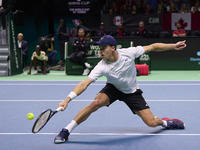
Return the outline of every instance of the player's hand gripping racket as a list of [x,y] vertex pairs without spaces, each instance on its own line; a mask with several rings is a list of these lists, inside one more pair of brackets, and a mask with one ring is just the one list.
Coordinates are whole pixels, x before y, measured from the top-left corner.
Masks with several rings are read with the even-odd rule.
[[53,115],[62,110],[63,107],[60,107],[58,108],[54,111],[53,111],[50,109],[48,109],[44,111],[39,115],[34,124],[32,128],[32,133],[36,133],[38,132],[43,128]]

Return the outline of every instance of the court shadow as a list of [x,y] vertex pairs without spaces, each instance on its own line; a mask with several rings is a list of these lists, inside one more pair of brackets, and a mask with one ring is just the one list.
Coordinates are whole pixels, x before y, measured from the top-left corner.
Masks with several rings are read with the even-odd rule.
[[119,146],[124,145],[130,143],[136,143],[143,140],[148,138],[152,138],[153,135],[155,138],[155,134],[158,134],[165,130],[162,129],[164,128],[153,131],[154,132],[149,133],[143,133],[137,134],[137,132],[134,136],[134,134],[124,134],[123,136],[123,133],[118,135],[84,135],[85,136],[80,135],[80,136],[75,138],[71,138],[64,144],[72,144],[93,145],[100,146],[105,145],[103,146],[113,145],[117,146],[118,144]]

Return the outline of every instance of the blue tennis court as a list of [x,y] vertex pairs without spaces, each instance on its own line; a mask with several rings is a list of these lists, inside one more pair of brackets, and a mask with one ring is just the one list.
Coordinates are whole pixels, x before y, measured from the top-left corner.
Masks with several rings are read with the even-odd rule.
[[[64,112],[60,112],[54,116],[44,128],[38,134],[33,134],[31,131],[33,124],[39,114],[44,110],[48,108],[55,109],[60,102],[65,99],[68,94],[79,81],[0,81],[0,141],[1,139],[0,149],[5,150],[15,149],[16,150],[42,150],[46,149],[53,150],[57,149],[82,150],[130,150],[134,149],[141,150],[147,149],[152,150],[167,150],[171,149],[194,150],[199,150],[200,144],[200,131],[199,127],[200,121],[199,117],[200,99],[199,88],[200,90],[200,81],[138,81],[139,86],[144,91],[143,95],[150,107],[154,115],[161,117],[177,118],[184,121],[186,125],[186,129],[182,130],[165,130],[161,127],[151,128],[147,127],[137,115],[133,115],[127,106],[123,102],[117,101],[109,107],[103,107],[93,114],[83,123],[73,130],[67,143],[57,145],[53,143],[54,138],[62,128],[66,126],[75,116],[79,110],[90,103],[105,84],[105,81],[98,81],[90,85],[84,93],[69,103],[68,107]],[[29,120],[25,117],[31,111],[35,116],[34,120]]]

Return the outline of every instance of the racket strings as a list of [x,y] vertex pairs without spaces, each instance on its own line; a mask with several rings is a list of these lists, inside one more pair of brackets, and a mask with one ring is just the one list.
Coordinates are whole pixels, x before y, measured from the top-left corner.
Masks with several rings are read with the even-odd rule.
[[37,122],[34,128],[34,132],[38,132],[46,123],[48,120],[51,113],[51,111],[49,110],[45,112],[40,116],[40,117]]

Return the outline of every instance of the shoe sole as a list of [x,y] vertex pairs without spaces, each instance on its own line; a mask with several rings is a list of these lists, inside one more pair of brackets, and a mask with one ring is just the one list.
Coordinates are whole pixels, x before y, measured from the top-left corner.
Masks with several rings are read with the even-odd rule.
[[69,139],[64,140],[66,141],[59,140],[55,140],[54,143],[56,144],[60,144],[64,143]]

